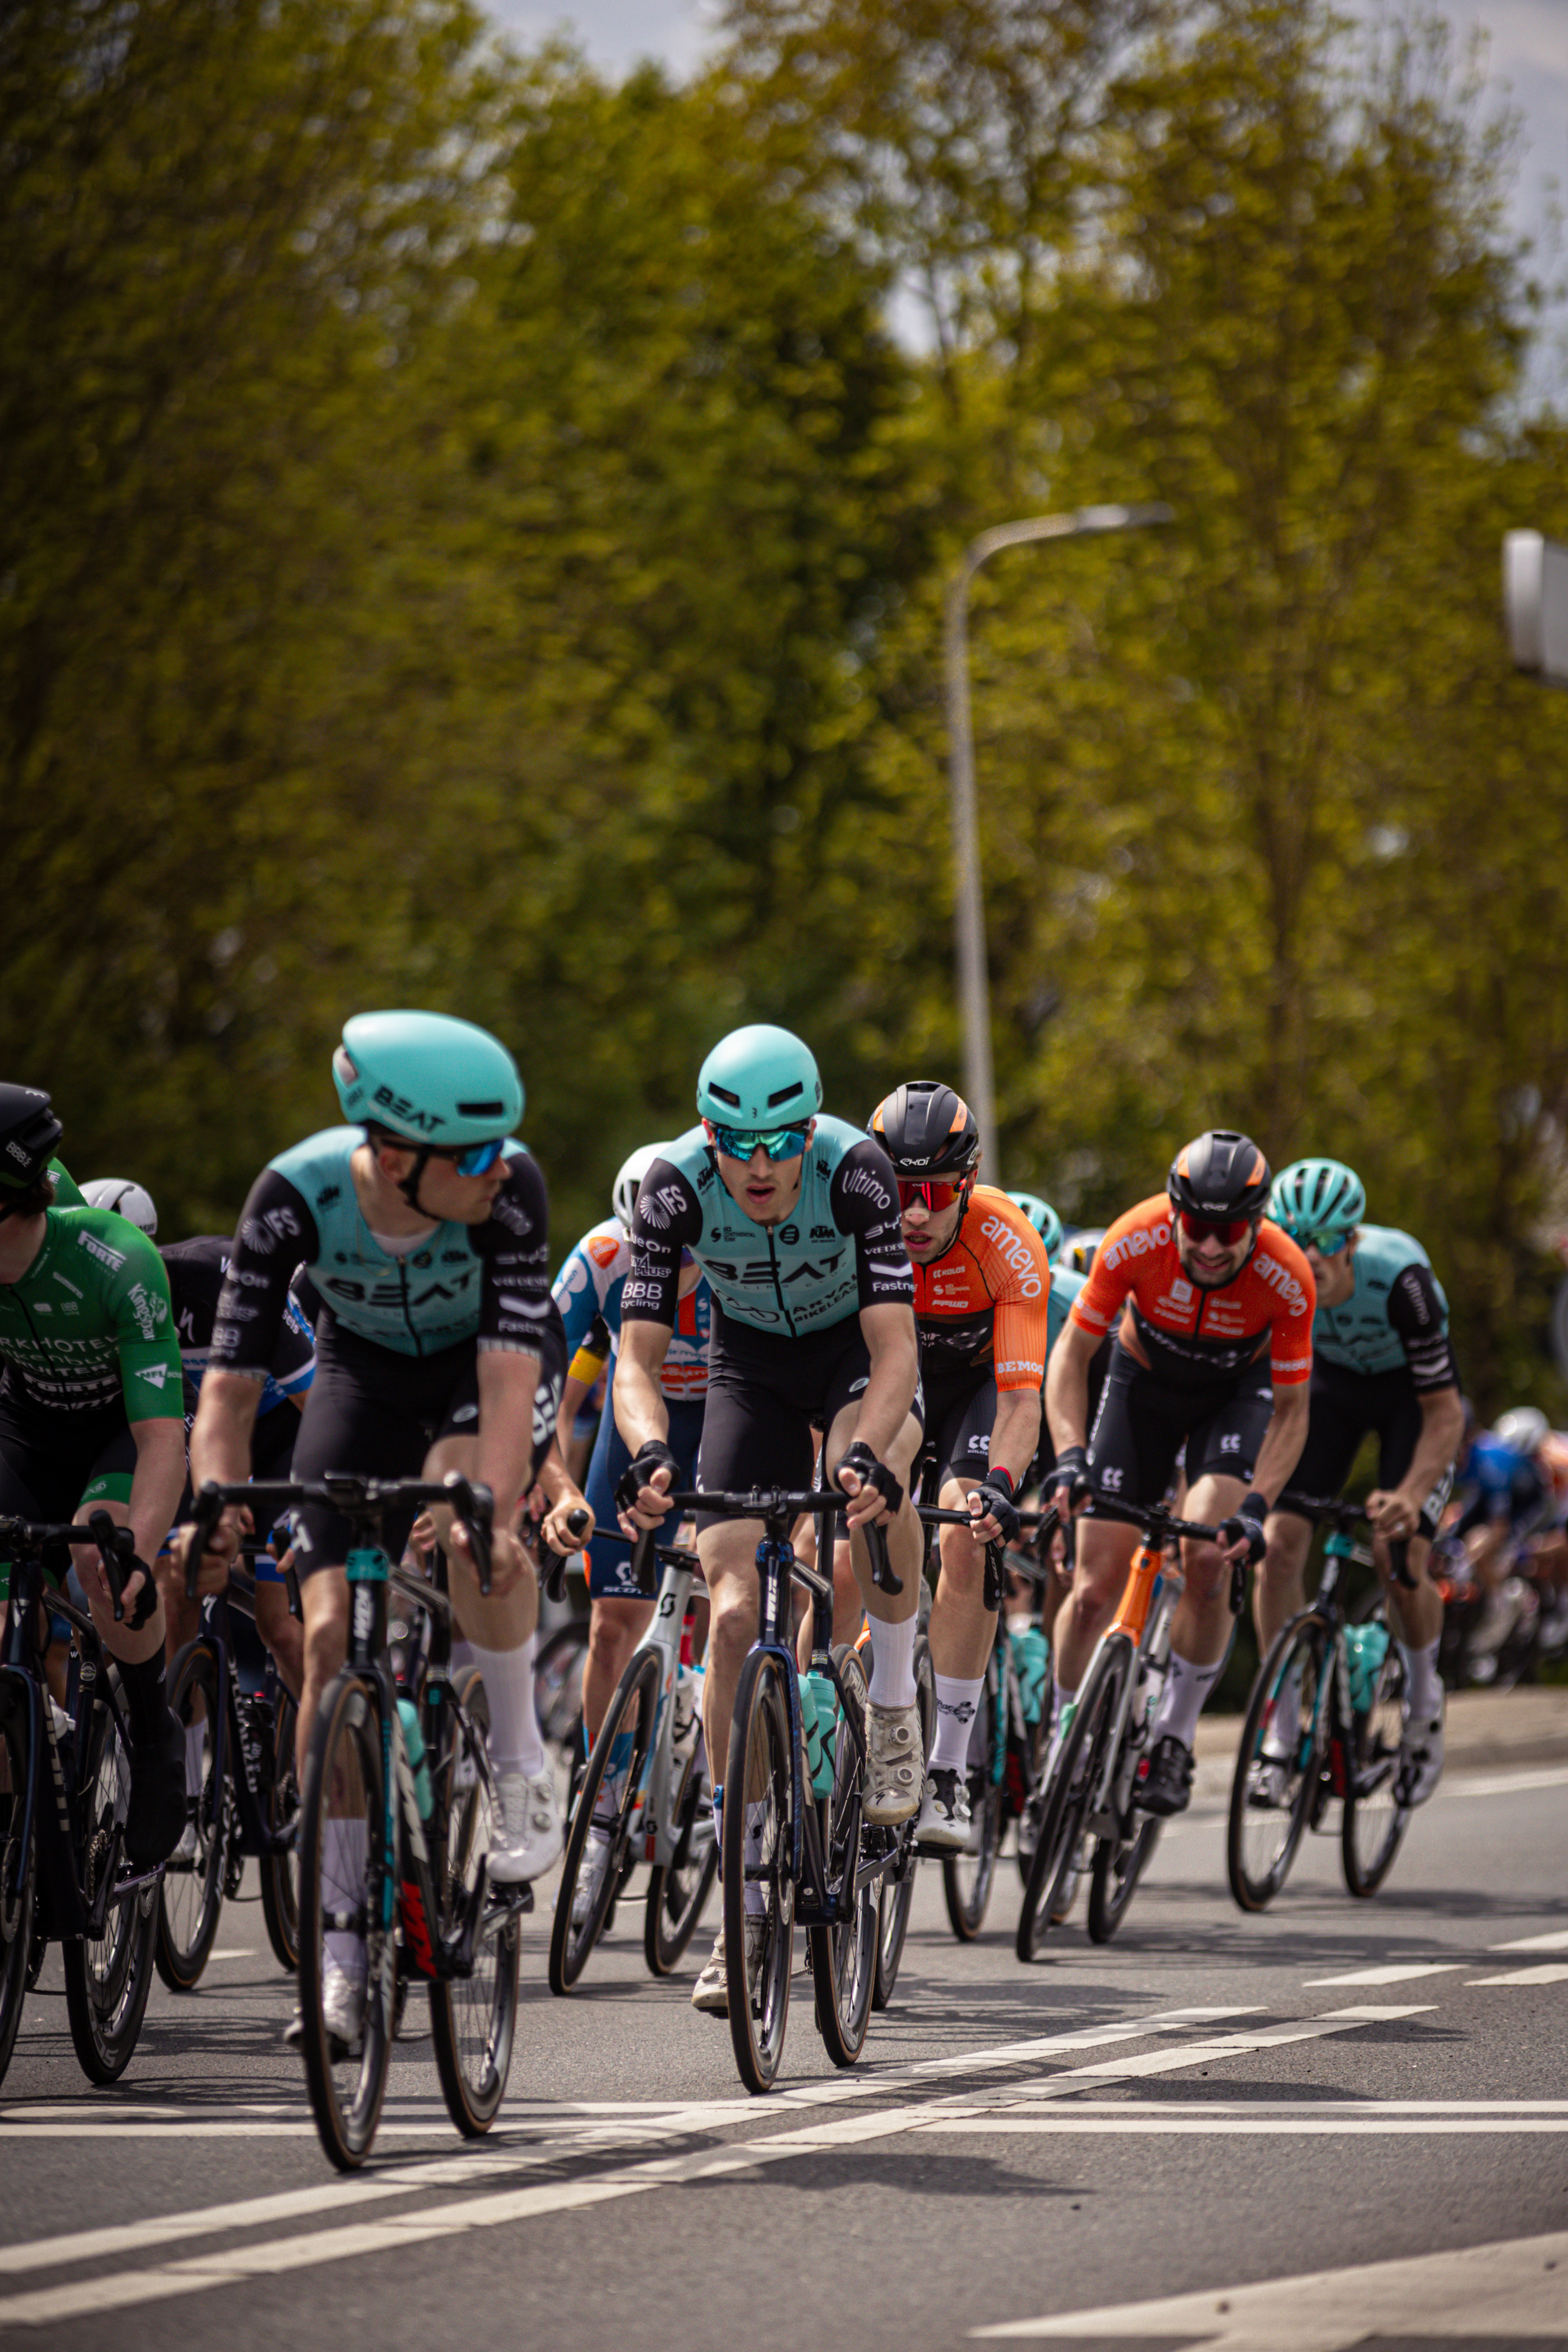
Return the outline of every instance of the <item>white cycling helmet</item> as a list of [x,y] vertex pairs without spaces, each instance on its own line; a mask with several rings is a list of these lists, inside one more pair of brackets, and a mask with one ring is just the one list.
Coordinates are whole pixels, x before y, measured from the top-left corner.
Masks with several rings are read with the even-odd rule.
[[643,1179],[655,1160],[668,1150],[668,1143],[660,1141],[647,1144],[634,1151],[625,1161],[615,1181],[612,1198],[614,1213],[627,1233],[631,1232],[637,1198]]
[[1522,1456],[1533,1456],[1549,1434],[1550,1426],[1545,1413],[1536,1407],[1522,1406],[1509,1410],[1499,1416],[1493,1426],[1493,1434],[1501,1444]]
[[100,1179],[88,1182],[80,1189],[88,1206],[112,1212],[137,1227],[150,1238],[155,1238],[158,1220],[155,1204],[151,1195],[143,1187],[130,1180]]

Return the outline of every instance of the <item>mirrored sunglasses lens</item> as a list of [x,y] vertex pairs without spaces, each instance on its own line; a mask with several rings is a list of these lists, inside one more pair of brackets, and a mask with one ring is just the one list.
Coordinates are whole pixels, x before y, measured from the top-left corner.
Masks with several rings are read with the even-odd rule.
[[458,1171],[466,1176],[472,1176],[487,1172],[495,1166],[501,1155],[504,1142],[499,1139],[472,1147],[458,1155],[457,1161]]

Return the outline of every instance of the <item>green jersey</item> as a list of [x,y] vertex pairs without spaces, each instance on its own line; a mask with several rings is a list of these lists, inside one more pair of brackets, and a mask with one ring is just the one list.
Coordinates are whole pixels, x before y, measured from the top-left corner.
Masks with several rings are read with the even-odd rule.
[[7,1384],[29,1405],[66,1412],[99,1411],[121,1400],[128,1422],[184,1417],[181,1361],[164,1264],[152,1241],[112,1213],[93,1208],[56,1208],[47,1211],[44,1244],[19,1282],[0,1286],[0,1360]]
[[87,1205],[85,1197],[72,1177],[58,1159],[52,1159],[49,1164],[49,1171],[55,1179],[54,1206],[60,1208],[81,1208]]

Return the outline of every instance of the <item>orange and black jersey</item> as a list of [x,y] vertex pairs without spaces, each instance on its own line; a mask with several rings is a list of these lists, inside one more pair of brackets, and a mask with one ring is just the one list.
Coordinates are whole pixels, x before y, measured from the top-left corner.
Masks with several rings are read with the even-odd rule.
[[1045,1370],[1050,1271],[1043,1242],[1022,1211],[1000,1190],[977,1186],[948,1250],[930,1265],[914,1264],[915,1307],[923,1357],[930,1374],[990,1365],[998,1391],[1041,1388]]
[[1178,1256],[1170,1202],[1163,1193],[1141,1203],[1115,1222],[1097,1250],[1089,1277],[1071,1308],[1071,1321],[1099,1338],[1118,1325],[1121,1343],[1142,1364],[1181,1384],[1230,1378],[1268,1354],[1271,1381],[1279,1388],[1306,1381],[1311,1373],[1315,1280],[1301,1250],[1272,1221],[1262,1220],[1254,1251],[1230,1283],[1210,1289],[1196,1285],[1185,1275]]

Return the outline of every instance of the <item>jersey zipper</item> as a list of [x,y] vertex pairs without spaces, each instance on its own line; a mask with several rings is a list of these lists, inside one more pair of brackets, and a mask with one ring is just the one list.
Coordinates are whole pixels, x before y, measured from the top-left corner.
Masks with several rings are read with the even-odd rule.
[[765,1228],[769,1244],[770,1265],[777,1301],[792,1339],[798,1336],[784,1294],[780,1278],[773,1229],[771,1225]]
[[410,1307],[407,1276],[407,1258],[402,1257],[397,1260],[400,1280],[401,1300],[406,1327],[414,1341],[416,1359],[423,1360],[422,1339],[412,1317]]

